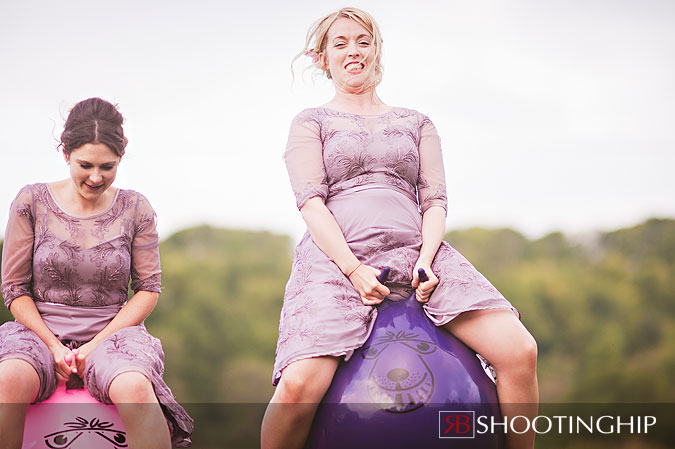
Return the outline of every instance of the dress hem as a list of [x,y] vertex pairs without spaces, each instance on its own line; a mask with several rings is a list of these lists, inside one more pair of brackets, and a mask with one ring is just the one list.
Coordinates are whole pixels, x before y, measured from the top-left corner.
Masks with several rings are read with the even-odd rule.
[[[351,346],[337,351],[322,353],[309,356],[297,356],[292,358],[279,369],[275,371],[272,384],[276,387],[281,378],[283,370],[291,364],[300,360],[319,357],[345,357],[345,362],[349,360],[355,351],[363,346],[372,332],[377,316],[377,309],[375,309],[373,318],[371,319],[368,330],[364,339],[360,344]],[[434,313],[430,312],[424,307],[423,309],[425,314],[436,327],[444,326],[464,312],[483,310],[498,310],[500,309],[512,311],[520,321],[521,317],[520,313],[515,307],[504,304],[500,305],[469,308],[455,313]],[[440,319],[437,317],[444,317]]]
[[362,347],[371,335],[377,316],[377,308],[374,308],[372,317],[363,341],[358,344],[336,351],[307,356],[297,356],[292,358],[280,368],[274,372],[272,385],[276,387],[278,384],[281,378],[283,370],[292,363],[306,359],[320,357],[340,357],[345,356],[345,362],[351,358],[356,350]]
[[[444,326],[463,313],[468,312],[482,310],[496,310],[503,309],[512,311],[520,321],[521,317],[520,313],[514,306],[504,304],[502,305],[472,307],[455,313],[436,313],[430,312],[425,306],[423,309],[426,315],[436,327]],[[444,318],[437,318],[442,317]]]

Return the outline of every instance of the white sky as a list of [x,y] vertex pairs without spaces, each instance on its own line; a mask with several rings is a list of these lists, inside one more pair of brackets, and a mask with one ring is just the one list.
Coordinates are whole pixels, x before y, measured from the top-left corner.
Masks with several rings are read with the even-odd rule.
[[[510,226],[533,237],[555,230],[575,233],[629,226],[651,216],[675,217],[675,19],[675,2],[668,0],[529,0],[441,1],[433,0],[364,0],[351,3],[374,14],[384,35],[384,80],[378,91],[385,103],[417,109],[431,116],[442,137],[450,203],[447,228]],[[67,167],[55,149],[68,108],[81,99],[97,95],[119,104],[126,119],[127,151],[115,185],[143,192],[157,210],[162,238],[184,227],[200,224],[275,231],[299,237],[305,227],[295,206],[281,157],[292,117],[302,108],[327,102],[333,93],[330,83],[301,74],[306,61],[296,66],[296,82],[291,84],[289,62],[302,47],[307,28],[317,17],[346,5],[340,1],[293,0],[279,1],[69,1],[0,0],[0,158],[3,171],[0,183],[0,229],[4,229],[11,200],[22,185],[67,178]]]

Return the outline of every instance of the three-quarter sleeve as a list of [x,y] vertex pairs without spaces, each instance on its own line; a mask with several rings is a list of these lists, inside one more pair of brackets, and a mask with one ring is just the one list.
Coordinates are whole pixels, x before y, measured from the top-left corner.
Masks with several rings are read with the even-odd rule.
[[142,194],[138,194],[134,221],[134,234],[131,247],[131,287],[134,292],[142,291],[161,292],[161,275],[158,233],[156,227],[156,214],[147,199]]
[[33,296],[31,290],[34,237],[35,211],[34,197],[31,186],[24,186],[11,204],[3,245],[1,274],[2,278],[1,290],[5,305],[9,307],[12,301],[21,296]]
[[435,127],[428,117],[423,116],[420,125],[420,138],[419,145],[420,169],[417,188],[418,192],[418,199],[422,213],[433,206],[439,206],[446,210],[447,216],[447,198],[445,178],[440,140]]
[[293,121],[290,129],[287,146],[284,154],[284,158],[298,209],[302,208],[306,201],[317,196],[325,200],[328,194],[328,188],[324,163],[319,119],[310,112],[306,110],[297,115]]

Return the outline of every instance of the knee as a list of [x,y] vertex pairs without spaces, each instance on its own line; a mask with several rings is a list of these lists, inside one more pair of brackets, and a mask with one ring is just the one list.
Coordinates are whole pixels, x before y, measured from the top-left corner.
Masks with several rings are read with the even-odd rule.
[[[526,331],[512,348],[502,362],[503,368],[506,368],[509,372],[526,376],[536,373],[538,350],[536,340]],[[497,369],[499,376],[499,366]]]
[[109,390],[110,399],[115,403],[151,403],[157,401],[152,384],[146,376],[139,372],[132,371],[128,372],[124,372],[116,376],[111,383]]
[[37,395],[40,385],[40,381],[36,371],[28,362],[20,359],[11,359],[0,362],[0,402],[30,402],[34,400]]
[[527,333],[522,342],[519,351],[519,356],[521,364],[529,371],[533,371],[536,370],[537,361],[538,353],[538,349],[536,341],[531,334]]
[[275,393],[276,401],[284,403],[318,403],[325,393],[329,385],[323,385],[308,377],[297,373],[284,373],[282,377]]

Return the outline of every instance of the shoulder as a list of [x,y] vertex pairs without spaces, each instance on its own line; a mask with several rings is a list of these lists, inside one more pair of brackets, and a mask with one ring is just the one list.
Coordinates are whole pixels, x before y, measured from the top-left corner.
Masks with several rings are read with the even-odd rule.
[[42,187],[42,188],[46,188],[46,184],[42,183],[35,183],[33,184],[29,184],[25,185],[20,189],[19,190],[15,198],[30,196],[34,195],[34,191],[39,188]]
[[312,138],[320,138],[323,129],[325,129],[324,123],[325,115],[325,109],[318,107],[316,108],[308,108],[304,109],[294,116],[290,127],[289,136],[289,142],[299,139]]
[[414,109],[399,107],[394,107],[391,112],[395,121],[401,124],[412,131],[418,140],[422,136],[427,134],[430,132],[435,132],[435,128],[429,117],[425,114]]
[[308,122],[312,122],[320,125],[322,121],[326,114],[325,108],[317,107],[310,108],[305,108],[295,115],[292,121],[292,125],[300,125],[304,124]]
[[40,196],[42,192],[46,192],[47,187],[45,183],[35,183],[33,184],[28,184],[24,186],[19,190],[14,199],[12,203],[13,204],[21,202],[22,203],[28,203],[32,204],[36,195]]
[[157,214],[146,196],[137,191],[129,189],[119,189],[117,196],[117,204],[120,210],[130,211],[128,217],[133,223],[134,232],[137,233],[156,227]]
[[427,124],[430,124],[431,122],[430,118],[425,114],[417,110],[409,108],[399,107],[394,107],[391,112],[398,118],[403,119],[407,119],[416,123],[420,128]]
[[147,201],[147,198],[141,193],[132,189],[117,188],[117,193],[115,194],[117,197],[117,201],[129,199],[132,200],[143,200]]
[[17,211],[21,215],[31,216],[34,202],[34,189],[37,184],[29,184],[22,187],[15,196],[11,204],[11,209]]
[[131,189],[123,189],[119,188],[117,194],[116,203],[123,209],[132,208],[136,211],[150,211],[154,212],[149,200],[146,196],[139,192]]

